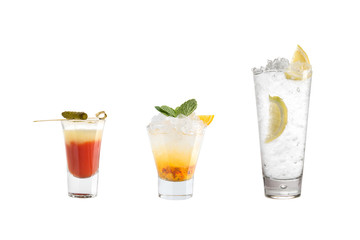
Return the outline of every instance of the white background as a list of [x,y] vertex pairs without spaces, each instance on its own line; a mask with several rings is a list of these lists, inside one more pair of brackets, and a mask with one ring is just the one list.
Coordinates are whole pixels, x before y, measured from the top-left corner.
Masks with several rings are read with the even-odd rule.
[[[1,109],[0,239],[311,239],[359,239],[358,218],[360,213],[359,172],[359,81],[358,72],[360,48],[359,25],[360,15],[355,1],[199,1],[195,0],[165,1],[75,1],[35,1],[0,0],[0,103]],[[297,43],[305,49],[313,66],[313,79],[302,197],[292,200],[273,200],[265,198],[263,193],[254,89],[251,68],[266,64],[266,60],[281,56],[291,58]],[[157,195],[157,174],[145,127],[156,112],[153,106],[165,104],[175,106],[190,98],[198,99],[198,114],[215,114],[215,119],[207,130],[196,172],[193,198],[185,201],[171,201],[159,199]],[[100,166],[99,195],[93,199],[71,199],[67,195],[65,150],[60,122],[32,123],[37,119],[58,118],[63,110],[85,111],[92,115],[104,109],[108,114],[103,139]]]

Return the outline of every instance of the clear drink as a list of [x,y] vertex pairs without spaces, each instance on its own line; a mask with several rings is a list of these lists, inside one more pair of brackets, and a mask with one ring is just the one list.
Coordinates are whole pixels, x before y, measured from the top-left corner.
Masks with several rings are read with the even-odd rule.
[[260,142],[262,165],[265,189],[265,195],[272,198],[292,198],[300,196],[305,153],[306,135],[308,113],[311,82],[311,64],[295,62],[291,63],[286,59],[276,59],[268,62],[267,66],[259,69],[253,68],[255,87],[258,119]]

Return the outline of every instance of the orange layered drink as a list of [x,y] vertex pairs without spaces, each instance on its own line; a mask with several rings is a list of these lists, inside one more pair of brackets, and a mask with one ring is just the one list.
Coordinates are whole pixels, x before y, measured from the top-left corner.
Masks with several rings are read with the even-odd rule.
[[197,133],[189,134],[182,133],[175,130],[166,133],[156,132],[149,132],[150,139],[153,153],[159,177],[164,180],[171,181],[184,181],[193,178],[194,173],[200,150],[201,145],[203,138],[203,132],[201,131]]
[[156,107],[160,114],[153,117],[152,121],[147,128],[155,161],[159,179],[159,196],[168,199],[185,199],[192,196],[192,192],[193,178],[203,139],[206,127],[212,121],[207,118],[209,116],[198,116],[193,112],[197,105],[196,101],[192,99],[175,109],[166,106]]

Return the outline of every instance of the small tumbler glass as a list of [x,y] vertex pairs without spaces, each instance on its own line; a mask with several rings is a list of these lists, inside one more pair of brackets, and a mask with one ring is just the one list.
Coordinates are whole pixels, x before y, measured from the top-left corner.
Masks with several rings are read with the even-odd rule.
[[67,160],[68,190],[68,196],[76,198],[91,198],[97,196],[98,186],[98,175],[101,141],[105,120],[63,120],[62,123],[65,141]]
[[202,127],[200,131],[194,132],[190,134],[185,134],[180,131],[170,128],[163,132],[158,130],[166,128],[165,126],[157,126],[153,128],[150,126],[147,127],[153,154],[158,172],[158,193],[160,198],[175,200],[179,200],[191,198],[193,194],[193,188],[194,174],[204,134],[204,127]]

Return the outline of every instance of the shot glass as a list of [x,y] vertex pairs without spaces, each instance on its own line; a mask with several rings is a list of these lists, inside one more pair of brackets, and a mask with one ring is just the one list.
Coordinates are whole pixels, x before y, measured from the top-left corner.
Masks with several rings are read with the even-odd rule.
[[65,140],[67,160],[67,166],[68,196],[76,198],[92,198],[96,196],[98,191],[99,161],[102,136],[105,120],[63,120],[62,124]]
[[175,200],[179,200],[191,198],[193,194],[193,190],[194,174],[204,135],[204,131],[205,127],[203,123],[198,120],[190,120],[186,123],[188,127],[198,130],[188,132],[181,121],[187,121],[187,120],[177,119],[171,119],[173,120],[168,120],[152,123],[147,127],[153,154],[155,161],[158,174],[158,194],[160,198]]
[[276,59],[273,61],[269,61],[267,66],[257,69],[253,68],[255,87],[258,122],[263,176],[265,195],[270,198],[278,198],[283,199],[300,197],[301,193],[301,189],[305,152],[306,137],[311,81],[311,65],[302,66],[302,75],[296,80],[289,79],[287,72],[290,66],[288,59]]

